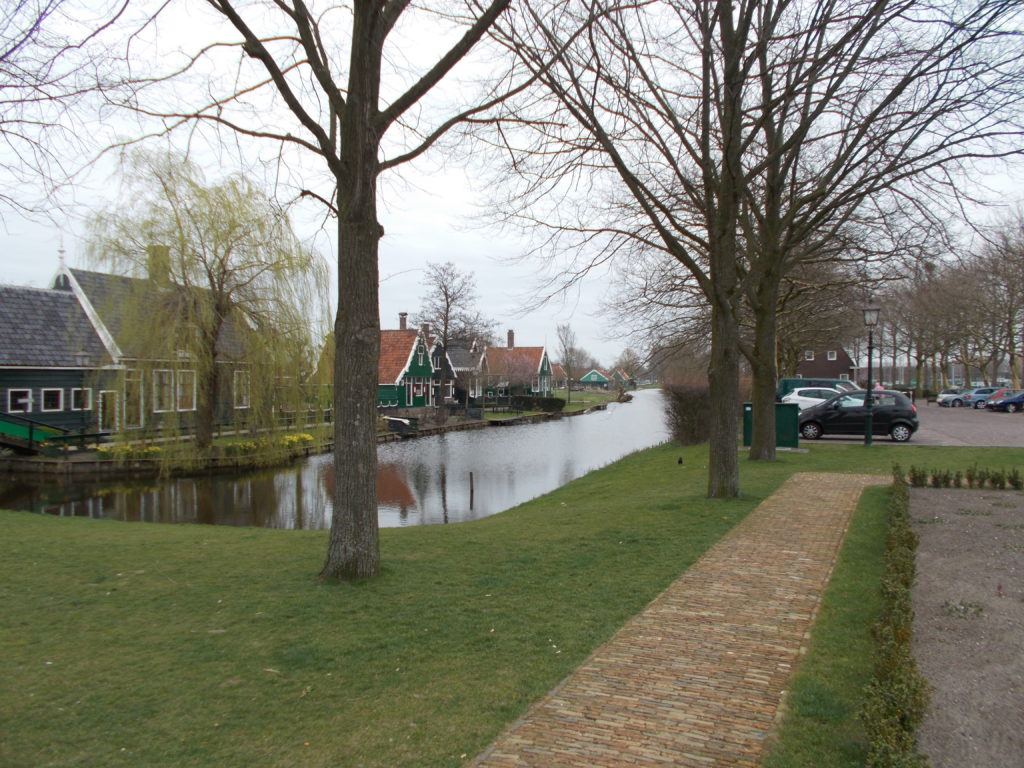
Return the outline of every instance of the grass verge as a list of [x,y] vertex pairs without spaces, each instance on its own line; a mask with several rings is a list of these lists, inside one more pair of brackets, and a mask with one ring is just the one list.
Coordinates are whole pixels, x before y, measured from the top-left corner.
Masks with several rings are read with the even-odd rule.
[[810,646],[794,677],[786,703],[787,711],[773,748],[764,762],[764,768],[860,768],[865,765],[868,748],[863,727],[858,715],[863,702],[863,691],[872,678],[874,643],[869,629],[881,613],[881,597],[877,589],[882,575],[887,529],[886,512],[890,489],[874,486],[865,490],[851,523],[817,616]]
[[[784,454],[774,464],[742,462],[744,499],[726,502],[705,500],[706,448],[664,446],[632,456],[511,511],[469,524],[382,530],[383,575],[367,584],[325,585],[314,580],[327,541],[325,532],[154,525],[0,513],[0,536],[7,546],[0,568],[0,658],[2,662],[0,765],[105,766],[458,766],[467,761],[656,595],[794,471],[890,472],[892,460],[955,466],[969,460],[1024,464],[1024,450],[815,446],[807,454]],[[873,589],[854,576],[851,588]]]

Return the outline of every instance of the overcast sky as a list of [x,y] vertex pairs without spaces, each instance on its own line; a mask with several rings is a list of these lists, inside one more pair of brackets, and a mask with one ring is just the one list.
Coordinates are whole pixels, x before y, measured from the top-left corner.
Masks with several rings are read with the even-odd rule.
[[[380,244],[380,299],[382,328],[397,328],[399,311],[414,315],[421,305],[423,268],[429,262],[453,261],[460,270],[475,273],[481,312],[497,321],[496,332],[503,341],[507,330],[515,329],[517,346],[547,345],[557,359],[556,325],[570,322],[582,348],[609,366],[624,348],[624,340],[612,340],[599,314],[599,302],[606,289],[606,275],[598,274],[585,281],[577,291],[525,315],[523,307],[538,295],[538,280],[546,265],[536,260],[523,261],[526,245],[511,235],[470,227],[480,212],[474,203],[482,196],[459,167],[448,167],[443,155],[436,151],[382,180],[379,218],[386,233]],[[74,192],[78,206],[74,214],[53,213],[54,223],[28,220],[8,210],[0,210],[0,283],[45,287],[58,269],[58,251],[63,245],[69,265],[87,268],[81,218],[92,208],[103,207],[115,198],[118,177],[109,170],[91,172]],[[216,39],[235,39],[235,33],[214,32],[218,20],[205,9],[171,5],[165,9],[158,24],[145,27],[134,43],[134,53],[144,55],[138,63],[172,61],[185,47],[198,46],[197,34]],[[400,76],[421,70],[421,61],[403,70],[415,55],[436,56],[423,40],[430,40],[435,47],[448,45],[444,38],[423,34],[423,26],[413,26],[410,42],[400,42],[401,28],[394,32],[403,61],[392,62]],[[294,220],[299,235],[310,239],[334,263],[333,221],[324,225],[318,214],[305,209],[308,220]],[[112,127],[109,111],[102,120],[80,128],[80,132],[106,131],[121,138],[142,133],[140,126]],[[202,163],[209,183],[237,169],[215,158]],[[69,0],[66,8],[87,16],[91,0]],[[199,93],[208,86],[201,73],[194,86]],[[26,190],[26,198],[39,198],[38,190]],[[114,139],[105,137],[94,142],[100,147]],[[112,50],[124,36],[113,34]],[[207,75],[212,83],[221,72],[214,71]],[[190,152],[196,153],[195,138],[191,137]],[[75,22],[64,19],[71,31]],[[181,93],[181,84],[170,91]]]

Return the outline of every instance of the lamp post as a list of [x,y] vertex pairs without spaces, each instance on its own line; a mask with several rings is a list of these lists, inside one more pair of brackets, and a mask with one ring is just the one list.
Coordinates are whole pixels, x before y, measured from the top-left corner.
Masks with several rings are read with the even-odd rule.
[[868,331],[867,391],[865,397],[865,406],[866,410],[865,425],[864,445],[870,447],[872,443],[873,433],[873,407],[874,403],[873,394],[872,368],[873,346],[873,330],[878,321],[880,310],[869,297],[868,306],[862,309],[864,324]]

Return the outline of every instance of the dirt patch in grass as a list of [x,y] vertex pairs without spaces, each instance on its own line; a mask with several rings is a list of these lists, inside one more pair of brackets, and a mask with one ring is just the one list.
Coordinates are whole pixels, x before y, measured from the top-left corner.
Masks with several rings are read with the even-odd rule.
[[1018,764],[1024,754],[1024,735],[1020,718],[1024,708],[1024,654],[1020,653],[1024,630],[1024,493],[1015,491],[912,489],[911,516],[920,540],[917,562],[917,581],[912,594],[914,609],[914,651],[921,672],[932,687],[931,708],[919,733],[920,746],[935,768],[1002,768]]

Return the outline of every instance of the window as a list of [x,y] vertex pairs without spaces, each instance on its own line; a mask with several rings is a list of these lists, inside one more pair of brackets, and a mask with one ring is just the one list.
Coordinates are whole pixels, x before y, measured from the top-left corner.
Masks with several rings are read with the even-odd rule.
[[839,375],[839,379],[842,380],[849,380],[849,374],[843,373]]
[[41,411],[47,412],[62,411],[64,395],[63,389],[46,388],[41,390]]
[[126,429],[143,427],[143,414],[143,376],[141,371],[137,369],[126,369],[124,375],[123,416],[123,425]]
[[195,371],[191,370],[180,370],[176,372],[177,384],[177,411],[192,411],[196,410],[196,378]]
[[174,410],[174,398],[173,371],[169,370],[155,370],[153,378],[153,410],[156,412],[167,412]]
[[74,411],[92,410],[92,390],[89,388],[75,388],[71,390],[71,405],[70,409]]
[[804,361],[814,361],[815,357],[815,354],[813,350],[805,350],[804,355]]
[[244,370],[235,370],[233,373],[233,403],[235,409],[244,409],[250,407],[249,381],[249,372]]
[[27,413],[31,411],[31,405],[32,401],[31,394],[31,390],[27,389],[8,389],[7,413]]
[[837,361],[837,351],[833,350],[829,350],[827,353],[827,361]]

